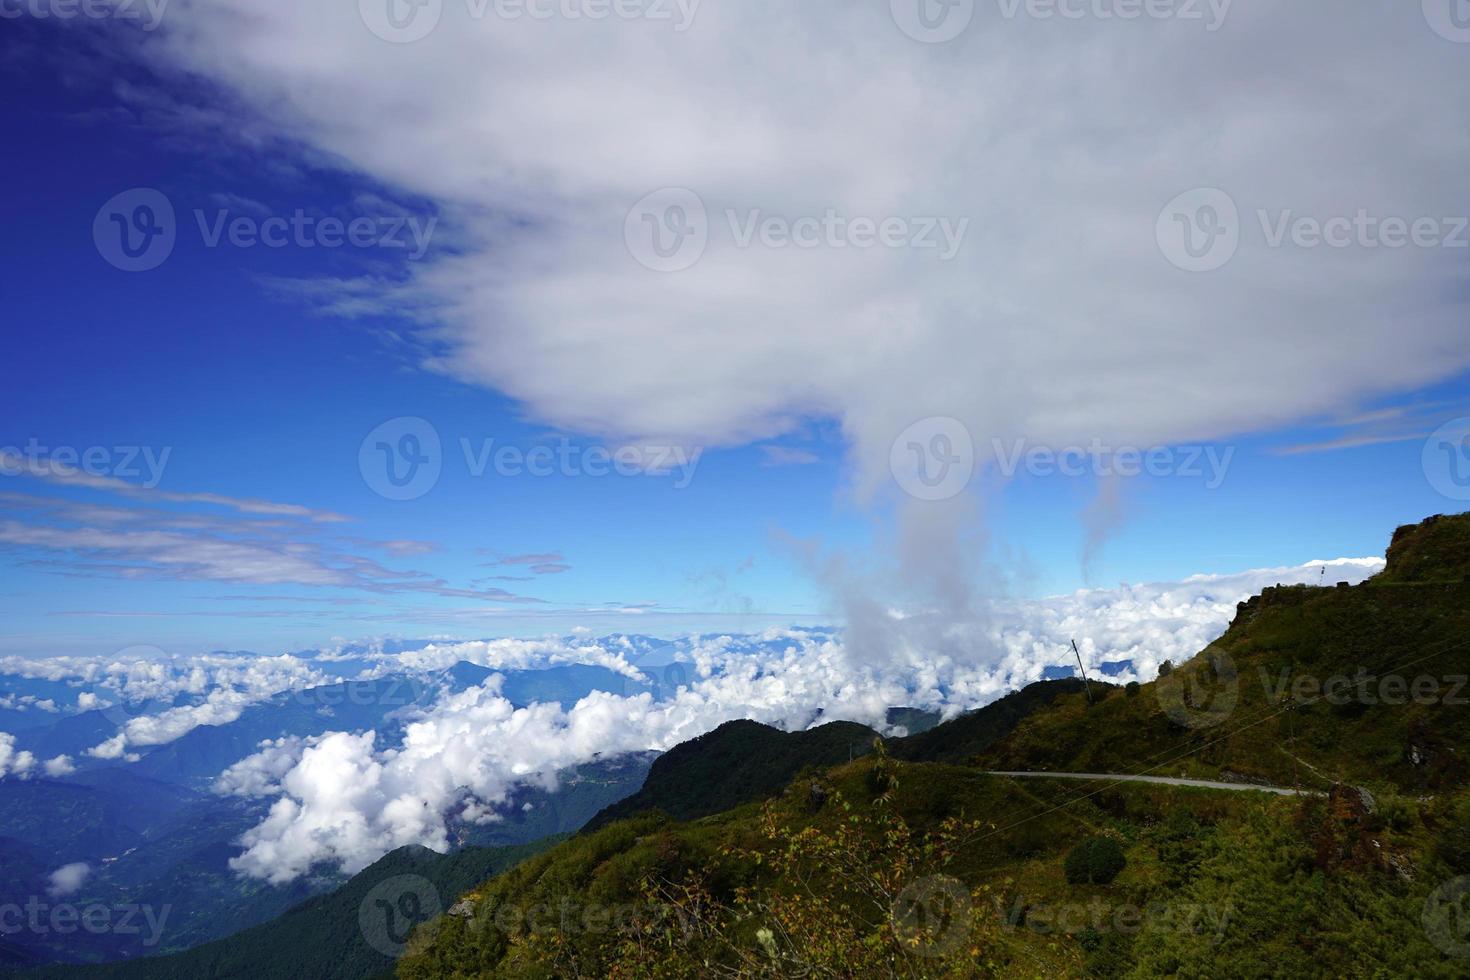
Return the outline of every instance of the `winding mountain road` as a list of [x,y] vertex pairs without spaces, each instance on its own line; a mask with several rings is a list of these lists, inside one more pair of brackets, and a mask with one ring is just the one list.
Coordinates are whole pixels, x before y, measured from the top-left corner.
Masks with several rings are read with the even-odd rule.
[[1262,785],[1221,782],[1171,777],[1136,775],[1039,771],[986,771],[990,775],[1017,778],[1049,778],[1091,781],[1137,782],[1241,792],[1248,791],[1257,791],[1286,796],[1309,795],[1322,795],[1316,791],[1292,789]]

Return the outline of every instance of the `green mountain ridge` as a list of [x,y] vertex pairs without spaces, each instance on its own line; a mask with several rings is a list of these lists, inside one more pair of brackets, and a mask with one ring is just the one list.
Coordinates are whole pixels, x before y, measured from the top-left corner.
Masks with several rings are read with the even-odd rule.
[[[775,798],[680,822],[669,817],[670,802],[690,813],[696,773],[712,773],[707,791],[725,798],[751,782],[714,764],[747,738],[752,746],[783,738],[739,725],[711,741],[719,751],[673,750],[628,811],[664,798],[663,810],[607,821],[471,891],[456,912],[421,926],[398,967],[399,977],[834,977],[1187,976],[1460,977],[1469,974],[1464,917],[1454,915],[1456,876],[1470,874],[1470,794],[1466,790],[1467,711],[1448,699],[1450,684],[1470,666],[1469,516],[1435,518],[1396,532],[1385,573],[1357,587],[1269,589],[1243,604],[1226,634],[1195,658],[1148,684],[1126,686],[1032,685],[997,710],[973,714],[824,771],[814,765]],[[1096,783],[999,777],[987,769],[1193,775],[1232,782],[1301,783],[1322,792],[1297,797],[1101,780]],[[1365,677],[1438,676],[1440,696],[1407,701],[1322,696],[1323,684],[1361,672]],[[1069,881],[1066,856],[1100,838],[1112,841],[1122,862],[1092,883]]]

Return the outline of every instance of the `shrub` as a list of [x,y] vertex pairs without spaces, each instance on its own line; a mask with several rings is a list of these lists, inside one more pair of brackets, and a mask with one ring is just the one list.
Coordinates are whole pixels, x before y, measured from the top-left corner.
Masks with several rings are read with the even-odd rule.
[[1108,837],[1092,837],[1076,845],[1066,856],[1064,868],[1068,882],[1072,884],[1107,884],[1113,881],[1126,865],[1124,854],[1117,842]]

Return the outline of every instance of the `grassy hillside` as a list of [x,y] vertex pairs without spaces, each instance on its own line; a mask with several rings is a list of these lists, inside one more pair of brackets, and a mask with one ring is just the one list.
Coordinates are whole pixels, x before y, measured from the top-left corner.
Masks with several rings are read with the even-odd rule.
[[[706,816],[778,794],[805,768],[825,769],[867,753],[878,733],[860,725],[840,721],[806,731],[786,732],[751,721],[736,721],[673,748],[654,763],[641,790],[602,811],[584,826],[583,833],[595,831],[618,819],[655,810],[680,821]],[[927,726],[920,733],[887,741],[887,751],[904,760],[961,762],[980,753],[1011,732],[1021,720],[1065,694],[1084,690],[1078,679],[1039,682],[942,725],[927,725],[931,713],[901,708],[908,720]]]
[[[1426,897],[1442,879],[1431,836],[1420,827],[1339,827],[1330,800],[1125,784],[1087,798],[1056,781],[1022,782],[937,763],[912,764],[868,757],[833,770],[815,787],[804,777],[776,800],[681,824],[655,814],[618,822],[568,842],[479,887],[455,912],[420,928],[397,972],[410,980],[445,977],[577,977],[838,976],[842,977],[1269,976],[1463,976],[1433,945],[1418,922]],[[1108,884],[1071,884],[1064,869],[1067,852],[1096,836],[1116,841],[1127,864]],[[1348,847],[1344,859],[1329,844],[1357,833],[1369,836],[1368,850],[1419,870],[1408,879]]]
[[1461,571],[1470,564],[1470,517],[1459,515],[1401,529],[1394,536],[1386,571],[1358,587],[1275,587],[1241,605],[1228,631],[1198,657],[1157,681],[1128,691],[1114,688],[1090,708],[1082,695],[1059,696],[1052,708],[1025,721],[977,760],[987,768],[1187,775],[1323,788],[1344,780],[1385,793],[1411,795],[1455,790],[1470,782],[1470,588]]
[[[1456,679],[1469,672],[1470,587],[1463,580],[1470,518],[1456,516],[1398,531],[1385,574],[1356,588],[1277,588],[1243,604],[1228,632],[1211,649],[1152,684],[1094,688],[1095,704],[1067,682],[1029,688],[995,711],[967,717],[820,774],[804,773],[775,799],[680,823],[659,812],[608,822],[480,886],[453,912],[420,927],[397,971],[401,977],[929,977],[1050,976],[1325,977],[1465,977],[1464,924],[1440,887],[1470,872],[1470,801],[1465,760],[1470,734]],[[728,773],[758,765],[769,734],[739,726],[716,740],[721,751],[675,750],[665,791],[681,804],[709,787],[722,796],[747,780]],[[1175,774],[1320,787],[1324,792],[1295,797],[1123,783],[1016,779],[986,775],[986,768]]]
[[616,820],[649,810],[658,810],[675,819],[688,819],[716,813],[778,792],[806,766],[829,767],[868,750],[877,733],[864,726],[846,722],[831,723],[806,731],[789,733],[751,721],[734,721],[673,748],[655,761],[641,790],[601,811],[585,825],[584,832],[596,830]]
[[[895,757],[911,761],[962,762],[983,752],[1011,733],[1021,721],[1053,703],[1062,695],[1082,695],[1085,686],[1081,680],[1073,678],[1038,682],[1004,697],[984,707],[921,733],[901,739],[890,740],[888,748]],[[1109,685],[1094,681],[1092,685],[1094,696],[1111,689]]]

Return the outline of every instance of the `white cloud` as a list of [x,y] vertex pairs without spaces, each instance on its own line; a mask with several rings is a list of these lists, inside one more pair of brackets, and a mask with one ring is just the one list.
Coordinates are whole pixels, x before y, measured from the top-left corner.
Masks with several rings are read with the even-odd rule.
[[253,797],[275,795],[281,791],[280,781],[300,760],[305,749],[317,743],[320,739],[289,736],[262,742],[257,752],[226,769],[215,781],[214,788],[220,794]]
[[[540,418],[569,429],[727,445],[783,434],[807,413],[838,418],[854,443],[862,480],[883,479],[891,439],[916,418],[941,414],[964,419],[984,447],[992,436],[1063,445],[1090,438],[1140,445],[1259,429],[1449,375],[1470,361],[1458,339],[1463,310],[1449,297],[1463,270],[1448,249],[1266,249],[1253,211],[1288,207],[1301,216],[1469,214],[1470,196],[1457,176],[1470,147],[1454,100],[1426,95],[1463,90],[1470,65],[1410,8],[1236,4],[1221,31],[1178,20],[1003,20],[989,8],[951,45],[919,45],[895,28],[886,4],[705,3],[687,32],[648,22],[470,19],[463,4],[445,4],[439,29],[415,44],[388,45],[364,28],[354,7],[257,0],[195,0],[150,39],[155,56],[213,78],[264,114],[256,122],[366,176],[426,197],[460,226],[455,248],[419,264],[408,288],[379,294],[378,308],[427,312],[439,370],[516,396]],[[794,218],[832,209],[851,216],[970,218],[970,235],[953,263],[917,250],[737,248],[724,222],[725,209]],[[1156,218],[1175,194],[1202,185],[1226,188],[1245,213],[1247,244],[1222,272],[1191,276],[1167,264],[1154,240]],[[714,226],[704,259],[682,273],[652,273],[631,259],[622,236],[630,204],[663,186],[690,187],[702,196]]]
[[[334,513],[317,511],[297,505],[280,503],[258,499],[241,499],[213,493],[179,493],[157,489],[155,484],[137,484],[115,477],[89,472],[45,456],[27,456],[7,450],[0,452],[0,471],[10,475],[23,473],[39,479],[64,485],[102,490],[146,499],[150,498],[175,503],[215,505],[251,515],[300,518],[323,522],[346,522],[348,518]],[[161,477],[171,451],[165,448],[160,459],[152,459],[151,449],[144,452],[155,481]]]
[[[552,703],[517,708],[500,696],[499,676],[420,712],[397,747],[381,746],[373,732],[274,741],[221,776],[216,789],[243,795],[279,795],[267,818],[242,838],[246,851],[231,865],[246,875],[279,882],[294,879],[319,862],[338,864],[350,874],[403,843],[419,843],[442,851],[449,846],[447,819],[491,820],[514,786],[526,782],[553,789],[557,771],[598,755],[670,747],[734,719],[747,718],[793,730],[841,718],[881,727],[888,707],[906,705],[938,709],[948,714],[979,706],[1041,677],[1045,667],[1071,662],[1070,638],[1077,636],[1084,660],[1094,674],[1101,663],[1131,659],[1137,667],[1114,679],[1150,678],[1164,659],[1186,660],[1224,630],[1240,601],[1269,584],[1318,581],[1323,564],[1196,577],[1180,582],[1090,591],[994,609],[995,632],[967,658],[936,656],[917,650],[896,650],[880,664],[854,658],[838,633],[778,629],[747,637],[724,636],[678,642],[688,681],[667,699],[595,693],[566,710]],[[504,650],[519,665],[524,647],[496,642],[406,653],[407,660],[439,664],[461,651]],[[1361,581],[1384,566],[1380,559],[1330,561],[1332,580]]]
[[90,866],[84,862],[75,862],[63,866],[53,871],[49,877],[48,895],[53,898],[62,898],[75,894],[80,889],[91,872]]
[[119,734],[95,746],[88,748],[85,754],[95,758],[107,760],[123,758],[127,743],[126,734]]
[[15,751],[15,737],[8,733],[0,732],[0,778],[9,775],[25,776],[33,769],[36,761],[34,755],[28,751]]
[[57,777],[68,775],[75,772],[75,766],[71,756],[63,754],[48,760],[44,763],[45,772],[50,776]]
[[440,671],[464,661],[496,670],[536,669],[561,664],[585,664],[601,666],[634,679],[638,678],[638,671],[627,659],[627,650],[608,650],[600,641],[571,642],[561,638],[550,637],[537,639],[505,638],[459,642],[433,643],[419,649],[389,655],[375,654],[382,664],[371,674],[381,675],[409,671]]
[[245,709],[284,691],[299,690],[330,683],[328,676],[299,657],[284,655],[277,657],[232,657],[206,656],[174,662],[138,661],[129,664],[123,691],[133,699],[171,700],[181,692],[198,696],[193,702],[126,719],[119,734],[87,750],[87,754],[99,758],[137,757],[137,753],[126,753],[127,747],[149,747],[168,743],[201,726],[219,726],[236,720]]

